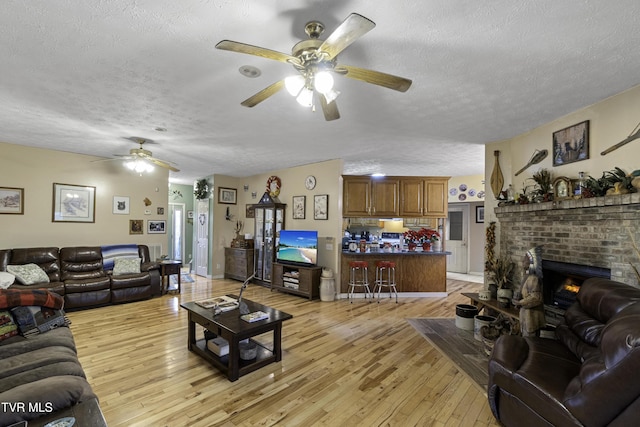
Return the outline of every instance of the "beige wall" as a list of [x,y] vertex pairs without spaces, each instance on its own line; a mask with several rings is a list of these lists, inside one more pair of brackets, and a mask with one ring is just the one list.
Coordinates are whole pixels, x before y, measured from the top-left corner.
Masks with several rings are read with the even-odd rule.
[[[150,244],[162,244],[163,252],[167,250],[167,234],[150,235],[146,233],[147,220],[167,220],[168,171],[158,167],[150,174],[141,177],[124,169],[120,161],[92,162],[96,157],[8,144],[0,142],[0,186],[24,188],[24,215],[0,215],[0,248],[51,246],[101,245],[127,243]],[[68,223],[52,222],[53,183],[96,186],[95,223]],[[130,215],[112,214],[113,196],[126,196],[130,198]],[[129,219],[143,219],[146,232],[142,235],[129,235]],[[157,207],[164,207],[164,215],[157,215]],[[153,203],[146,208],[143,202],[146,197]],[[145,210],[151,211],[151,215],[145,215]]]
[[[572,113],[509,140],[488,144],[485,151],[485,173],[487,181],[487,196],[485,200],[485,223],[496,219],[492,210],[498,205],[491,191],[489,181],[494,165],[494,150],[500,150],[499,162],[505,179],[505,188],[512,183],[516,192],[521,192],[526,182],[538,170],[542,168],[549,170],[554,178],[564,176],[573,179],[577,178],[580,171],[599,179],[603,171],[608,171],[617,166],[629,173],[640,168],[640,140],[636,140],[604,156],[599,153],[626,138],[636,126],[640,118],[640,85],[588,107]],[[552,166],[552,133],[585,120],[590,120],[589,159],[555,167]],[[535,149],[548,149],[549,155],[540,164],[531,166],[515,178],[514,173],[527,164]]]
[[[250,176],[243,178],[236,178],[218,175],[214,176],[213,230],[212,269],[211,273],[213,277],[222,277],[224,273],[224,248],[229,245],[234,236],[234,229],[236,218],[244,222],[244,233],[254,234],[254,220],[246,217],[246,204],[257,204],[266,189],[267,180],[273,175],[278,176],[282,183],[279,200],[286,204],[285,229],[317,230],[319,237],[318,264],[323,267],[332,269],[335,273],[338,269],[342,229],[342,180],[343,160],[331,160],[287,169],[273,171],[269,173]],[[329,202],[328,220],[313,220],[313,195],[327,194]],[[237,188],[238,202],[235,206],[217,203],[218,187]],[[292,196],[306,196],[306,212],[305,219],[292,219]],[[313,190],[307,190],[304,185],[305,179],[309,175],[316,176],[317,185]],[[225,220],[226,207],[233,217],[232,221]],[[252,192],[256,194],[255,198],[252,197]],[[245,184],[249,189],[244,190]]]
[[[480,198],[476,195],[482,191],[485,191],[485,186],[484,182],[485,180],[484,175],[480,174],[476,175],[451,177],[448,182],[448,204],[457,203],[462,203],[483,202],[485,198]],[[466,186],[467,190],[463,191],[459,190],[461,185]],[[451,189],[457,190],[455,195],[451,195]],[[464,194],[465,196],[464,200],[459,199],[460,194]]]

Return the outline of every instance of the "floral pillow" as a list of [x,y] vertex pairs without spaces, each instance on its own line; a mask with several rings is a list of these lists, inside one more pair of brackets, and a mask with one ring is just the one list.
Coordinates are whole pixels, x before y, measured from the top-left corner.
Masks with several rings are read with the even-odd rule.
[[140,267],[141,262],[141,258],[116,258],[113,270],[113,275],[115,276],[127,274],[133,274],[141,272]]
[[46,283],[50,282],[49,278],[45,271],[36,264],[30,263],[31,264],[17,265],[7,265],[7,271],[15,276],[19,283],[26,285],[30,285],[38,283]]
[[15,276],[12,274],[7,272],[1,271],[0,272],[0,289],[6,289],[13,284],[15,280]]
[[18,328],[13,319],[9,311],[3,310],[0,313],[0,341],[2,341],[18,334]]

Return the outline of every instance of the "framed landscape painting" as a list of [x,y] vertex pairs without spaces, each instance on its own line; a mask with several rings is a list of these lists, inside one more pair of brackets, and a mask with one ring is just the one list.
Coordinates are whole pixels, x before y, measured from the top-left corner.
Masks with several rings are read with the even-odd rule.
[[22,188],[0,187],[0,214],[24,214],[24,189]]
[[80,222],[91,223],[95,222],[95,187],[56,183],[53,183],[53,203],[52,222]]

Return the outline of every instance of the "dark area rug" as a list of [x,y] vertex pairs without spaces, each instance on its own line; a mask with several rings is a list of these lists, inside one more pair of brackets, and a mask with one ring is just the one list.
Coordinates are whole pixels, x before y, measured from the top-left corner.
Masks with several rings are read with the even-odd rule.
[[480,388],[486,393],[488,380],[488,357],[484,351],[482,342],[474,339],[473,331],[462,330],[455,326],[455,318],[413,318],[407,320],[420,334],[445,356],[452,361],[457,368],[466,375]]

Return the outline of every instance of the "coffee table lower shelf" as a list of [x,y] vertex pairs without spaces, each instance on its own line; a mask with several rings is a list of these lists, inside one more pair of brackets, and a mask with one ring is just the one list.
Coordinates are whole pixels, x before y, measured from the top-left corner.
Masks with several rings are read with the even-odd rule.
[[[242,376],[269,364],[277,361],[274,352],[260,343],[254,340],[249,340],[257,345],[257,353],[256,358],[249,360],[239,359],[238,375]],[[206,339],[200,339],[191,347],[191,351],[195,353],[210,363],[226,375],[229,376],[229,354],[222,356],[218,356],[206,348]]]

